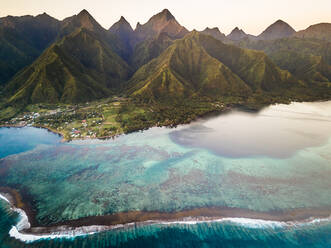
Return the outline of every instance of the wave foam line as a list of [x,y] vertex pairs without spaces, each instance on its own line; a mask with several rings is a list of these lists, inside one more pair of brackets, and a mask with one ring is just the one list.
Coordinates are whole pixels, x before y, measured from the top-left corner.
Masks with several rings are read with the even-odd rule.
[[24,233],[24,230],[28,230],[31,226],[28,220],[28,217],[24,210],[14,207],[6,197],[0,194],[0,199],[1,199],[11,204],[11,210],[19,214],[20,218],[18,223],[10,229],[9,234],[12,237],[23,242],[28,243],[40,240],[51,239],[72,239],[76,237],[91,235],[96,233],[118,229],[130,228],[136,225],[140,226],[145,225],[194,225],[204,223],[231,223],[253,229],[277,228],[292,227],[297,227],[318,224],[331,221],[331,216],[327,218],[318,218],[316,219],[312,218],[302,221],[274,221],[258,219],[244,218],[224,218],[190,217],[185,218],[182,220],[171,221],[151,220],[142,222],[122,224],[107,226],[95,225],[78,227],[76,228],[71,228],[64,226],[57,227],[57,231],[54,231],[48,234],[34,234]]
[[1,194],[0,195],[0,199],[4,200],[5,201],[10,204],[10,202],[6,197]]

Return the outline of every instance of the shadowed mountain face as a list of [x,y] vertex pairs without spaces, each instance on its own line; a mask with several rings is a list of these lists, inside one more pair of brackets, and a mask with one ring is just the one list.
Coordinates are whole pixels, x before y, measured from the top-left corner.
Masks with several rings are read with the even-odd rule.
[[133,34],[133,30],[131,26],[123,16],[121,16],[120,20],[114,24],[110,27],[109,31],[123,38],[124,41],[125,37],[127,40],[127,36],[131,36]]
[[132,45],[135,39],[134,34],[134,32],[131,26],[123,16],[122,16],[118,22],[117,21],[114,25],[113,24],[109,30],[109,32],[117,36],[122,44],[123,44],[127,52],[126,57],[126,58],[128,61],[130,56],[131,56],[133,49]]
[[289,37],[295,34],[296,32],[290,25],[285,22],[281,20],[279,20],[277,21],[271,25],[257,37],[257,39],[262,40],[271,40],[284,38]]
[[287,72],[281,70],[270,61],[264,53],[256,51],[242,49],[231,45],[226,45],[210,36],[204,35],[194,31],[183,39],[176,41],[157,58],[145,65],[136,72],[129,83],[129,92],[136,97],[148,99],[161,100],[165,98],[178,97],[201,96],[215,97],[225,95],[233,95],[246,96],[254,92],[282,90],[290,87],[299,83]]
[[32,62],[40,55],[42,51],[54,41],[60,28],[60,22],[44,13],[35,17],[29,16],[15,17],[11,16],[0,18],[0,86],[3,85],[21,69]]
[[164,51],[172,44],[173,44],[173,40],[167,33],[163,32],[156,36],[155,38],[144,41],[140,43],[136,46],[132,55],[131,62],[131,64],[135,70],[139,68],[153,59],[157,57]]
[[156,15],[153,16],[146,24],[142,25],[141,26],[138,22],[135,32],[136,40],[137,38],[136,43],[138,43],[144,40],[150,39],[163,32],[167,33],[170,37],[175,38],[181,38],[185,36],[188,32],[186,28],[180,25],[175,18],[169,11],[169,10],[166,9]]
[[213,28],[211,28],[211,29],[207,27],[205,30],[201,31],[202,34],[209,35],[215,38],[216,39],[223,41],[226,41],[227,39],[225,35],[226,34],[221,33],[219,29],[217,27]]
[[295,34],[295,36],[299,38],[312,39],[317,39],[321,40],[330,41],[331,43],[331,23],[322,23],[314,25],[313,25],[309,27],[305,30],[300,31]]

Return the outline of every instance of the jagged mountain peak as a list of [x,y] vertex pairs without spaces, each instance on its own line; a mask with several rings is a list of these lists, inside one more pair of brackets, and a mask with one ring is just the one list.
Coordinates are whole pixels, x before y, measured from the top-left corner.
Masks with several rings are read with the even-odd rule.
[[37,17],[52,17],[49,15],[45,12],[43,12],[43,13],[36,16]]
[[169,22],[169,21],[173,20],[177,22],[175,18],[168,9],[164,9],[164,10],[152,16],[147,23],[143,25],[143,26],[147,24],[154,23],[158,24],[163,23]]
[[76,16],[82,23],[86,22],[84,23],[91,22],[89,23],[96,22],[89,12],[85,9],[84,9]]
[[286,22],[280,19],[279,19],[273,24],[287,24],[288,25]]
[[243,30],[238,27],[235,27],[232,31],[231,33],[239,33],[246,34]]
[[170,12],[168,9],[164,9],[163,11],[157,14],[150,18],[148,22],[142,25],[138,22],[135,32],[137,39],[138,43],[144,40],[153,38],[157,35],[162,32],[165,32],[170,36],[174,38],[181,38],[185,36],[188,32],[187,29],[180,25],[175,18]]
[[175,19],[175,18],[168,9],[164,9],[163,11],[154,16],[155,17],[160,17],[158,18],[162,17],[160,18],[164,17],[167,19],[165,20]]
[[121,15],[119,22],[122,23],[128,23],[128,22],[123,15],[122,17]]
[[74,31],[79,28],[84,28],[91,31],[101,32],[105,31],[103,28],[93,17],[86,9],[84,9],[76,15],[73,16],[65,19],[62,23],[62,29],[60,35],[61,36],[67,35],[68,34]]
[[227,38],[234,41],[238,41],[248,37],[250,36],[246,34],[243,30],[238,28],[239,27],[237,27],[233,29],[231,33],[227,36]]
[[80,12],[78,15],[79,16],[91,16],[89,12],[85,9],[84,9],[81,11]]
[[215,27],[211,28],[207,27],[207,29],[206,27],[204,31],[208,30],[219,31],[220,31],[218,27]]
[[117,36],[123,44],[124,45],[127,52],[125,56],[126,58],[130,55],[127,55],[132,52],[132,48],[131,44],[133,40],[134,42],[134,32],[131,26],[123,16],[121,16],[120,20],[114,24],[109,28],[109,32]]
[[200,32],[203,34],[209,35],[219,40],[224,41],[226,38],[225,34],[221,33],[218,27],[210,28],[208,27],[206,28],[202,31]]
[[128,31],[133,32],[133,30],[129,22],[122,16],[121,16],[120,20],[111,26],[109,30],[111,31],[124,30]]

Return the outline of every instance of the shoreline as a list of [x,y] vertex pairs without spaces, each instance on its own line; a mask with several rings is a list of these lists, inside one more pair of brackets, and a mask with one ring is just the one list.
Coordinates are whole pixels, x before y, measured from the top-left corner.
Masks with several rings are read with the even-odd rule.
[[60,136],[61,138],[61,142],[65,143],[66,142],[84,140],[105,140],[114,139],[119,136],[131,133],[143,131],[147,130],[154,127],[159,127],[174,128],[180,125],[187,125],[202,118],[207,118],[214,115],[218,115],[227,113],[235,108],[227,108],[218,111],[214,111],[208,112],[202,115],[203,116],[198,116],[196,119],[189,122],[182,123],[174,126],[169,124],[170,125],[159,125],[147,126],[143,129],[137,130],[131,132],[125,133],[125,132],[113,134],[114,135],[99,137],[89,137],[71,138],[69,139],[65,138],[65,133],[62,132],[58,130],[48,127],[40,125],[30,125],[30,126],[27,124],[23,125],[17,124],[0,124],[0,128],[18,128],[31,127],[45,129],[52,133]]
[[30,243],[41,240],[49,239],[73,239],[77,237],[85,236],[113,230],[130,230],[128,229],[151,225],[166,226],[171,226],[180,225],[184,226],[208,223],[226,223],[232,225],[236,225],[251,229],[270,229],[299,228],[303,226],[320,224],[326,223],[331,221],[331,215],[321,218],[305,218],[301,220],[289,220],[285,221],[275,220],[267,220],[250,217],[219,217],[191,216],[174,219],[164,219],[145,220],[121,224],[101,225],[95,225],[91,224],[82,226],[75,227],[67,225],[48,227],[31,227],[28,216],[23,210],[12,205],[6,197],[0,194],[0,200],[4,200],[10,204],[11,210],[15,212],[19,215],[19,220],[9,231],[9,236],[25,243]]
[[[189,121],[185,121],[181,123],[173,125],[173,124],[158,125],[157,123],[151,126],[147,126],[141,129],[132,131],[125,133],[125,132],[113,134],[108,136],[98,137],[91,137],[69,138],[65,138],[65,133],[56,129],[50,127],[39,125],[32,125],[24,124],[26,125],[14,124],[0,124],[0,128],[18,128],[31,127],[45,129],[53,133],[58,135],[62,138],[61,142],[65,143],[66,142],[84,140],[104,140],[113,139],[119,136],[131,133],[136,132],[144,131],[154,127],[159,127],[174,128],[181,125],[187,125],[195,121],[206,118],[207,119],[211,117],[217,116],[219,115],[226,114],[234,110],[239,110],[244,112],[253,113],[257,112],[268,106],[280,104],[288,105],[292,103],[299,102],[305,102],[303,101],[296,101],[284,102],[277,102],[279,103],[274,102],[267,104],[262,104],[254,106],[247,104],[232,104],[227,106],[220,109],[209,111],[203,114],[198,116],[193,120]],[[318,102],[331,101],[329,100],[321,100],[317,101],[310,101],[313,102]]]
[[278,211],[260,212],[247,209],[224,207],[212,207],[194,208],[177,212],[141,211],[137,211],[121,212],[109,215],[85,217],[75,220],[69,220],[47,225],[39,224],[35,218],[36,212],[31,205],[23,201],[23,198],[17,190],[6,187],[0,188],[0,199],[7,201],[13,210],[26,217],[24,226],[29,228],[13,230],[18,235],[33,235],[37,236],[44,235],[57,235],[62,234],[74,236],[86,234],[92,234],[98,232],[141,225],[160,224],[191,224],[203,222],[215,222],[236,220],[240,222],[245,222],[256,223],[265,222],[265,224],[281,224],[292,225],[301,224],[323,220],[331,220],[331,208],[311,208],[293,209]]
[[39,125],[31,125],[27,124],[23,125],[19,124],[0,124],[0,128],[9,128],[13,127],[15,128],[32,127],[45,129],[53,133],[58,135],[62,138],[60,142],[68,142],[76,140],[104,140],[113,139],[119,136],[131,133],[136,132],[147,130],[154,127],[163,127],[172,128],[176,127],[180,125],[186,125],[191,123],[200,119],[211,117],[224,114],[234,110],[239,110],[244,112],[253,113],[258,112],[266,107],[279,104],[290,105],[291,103],[314,102],[324,102],[331,101],[328,97],[327,99],[322,99],[309,101],[301,100],[296,99],[291,101],[284,101],[264,103],[253,104],[233,103],[219,109],[215,109],[204,113],[200,115],[196,116],[196,118],[192,120],[186,121],[176,124],[170,124],[158,125],[156,122],[154,125],[148,126],[148,125],[143,128],[136,130],[132,130],[132,131],[113,134],[108,136],[98,137],[86,137],[88,136],[77,138],[65,138],[66,134],[63,132],[53,128],[45,126]]
[[0,128],[19,128],[30,127],[44,129],[48,131],[61,137],[61,142],[63,142],[63,143],[72,141],[77,140],[91,140],[98,139],[100,140],[111,139],[126,133],[123,133],[110,136],[100,137],[90,138],[92,137],[85,137],[77,138],[67,139],[64,137],[65,135],[64,133],[55,129],[53,129],[49,127],[38,125],[32,125],[30,126],[26,124],[27,125],[23,125],[17,124],[18,125],[12,124],[8,124],[4,125],[0,125]]
[[[87,235],[109,230],[139,226],[159,224],[163,225],[180,224],[184,225],[211,222],[222,222],[227,221],[239,223],[244,225],[248,223],[256,226],[261,225],[265,227],[276,225],[288,226],[315,223],[322,221],[327,221],[331,223],[331,206],[320,208],[306,208],[288,209],[262,212],[241,208],[219,207],[211,206],[199,208],[185,209],[177,212],[141,211],[131,211],[99,216],[84,217],[76,220],[69,220],[63,221],[53,224],[39,224],[37,218],[37,209],[32,196],[24,188],[19,190],[17,185],[12,185],[9,187],[0,187],[0,199],[7,201],[15,212],[16,212],[29,224],[28,228],[18,229],[19,224],[12,228],[10,235],[21,240],[25,238],[30,239],[40,239],[51,236],[51,238],[59,238],[74,237],[82,235]],[[36,126],[30,126],[37,128],[42,128],[46,129],[50,132],[55,133],[63,137],[61,133],[48,127]],[[0,127],[9,127],[22,128],[27,126],[14,125],[6,126],[0,125]],[[101,139],[103,138],[77,138],[73,140]],[[223,115],[226,111],[220,111],[214,114]],[[202,118],[208,118],[208,114],[204,114]],[[0,170],[9,168],[6,166]],[[1,195],[1,191],[6,193]]]

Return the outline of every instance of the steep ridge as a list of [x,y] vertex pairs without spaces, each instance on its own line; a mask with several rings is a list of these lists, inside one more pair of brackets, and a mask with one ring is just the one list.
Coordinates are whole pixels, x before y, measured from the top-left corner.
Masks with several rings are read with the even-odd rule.
[[299,81],[292,76],[289,72],[279,68],[262,52],[244,49],[231,45],[227,45],[216,39],[208,35],[199,34],[201,33],[194,31],[182,39],[177,41],[158,57],[142,67],[135,73],[129,84],[129,93],[136,97],[147,99],[162,100],[173,97],[188,97],[197,96],[216,97],[229,95],[234,96],[247,96],[254,92],[258,93],[265,92],[280,93],[287,90],[294,86],[298,86]]
[[[29,16],[0,18],[0,54],[3,58],[0,62],[0,83],[5,81],[1,78],[8,78],[2,94],[8,104],[24,104],[44,102],[79,102],[106,97],[116,92],[151,100],[193,97],[195,96],[213,98],[228,95],[245,97],[252,94],[269,93],[279,94],[304,83],[320,83],[321,87],[331,81],[331,42],[327,42],[328,24],[319,24],[304,30],[311,35],[298,38],[292,37],[295,31],[287,24],[280,20],[270,26],[258,37],[246,34],[243,30],[236,28],[227,37],[216,28],[207,28],[200,32],[194,31],[190,33],[178,23],[172,14],[166,9],[151,18],[146,24],[137,26],[135,32],[123,16],[107,31],[85,10],[60,22],[45,14],[34,17]],[[317,33],[324,33],[322,37],[311,37]],[[243,48],[221,42],[237,44]],[[17,66],[12,71],[8,69],[13,65]],[[261,51],[248,50],[244,48],[256,49]],[[31,64],[39,55],[41,56]],[[12,56],[13,60],[8,59]]]
[[289,37],[295,34],[296,32],[290,25],[285,22],[281,20],[279,20],[277,21],[271,25],[258,36],[257,35],[257,39],[262,40],[271,40],[284,38]]
[[184,39],[178,40],[157,58],[148,63],[137,71],[129,83],[129,93],[134,96],[147,99],[159,100],[170,99],[173,97],[186,97],[199,96],[216,97],[229,95],[236,96],[247,96],[252,93],[249,85],[231,70],[228,66],[212,56],[202,45],[201,41],[201,37],[208,39],[212,39],[214,42],[224,44],[210,36],[202,35],[195,31],[183,38]]
[[9,103],[22,103],[26,104],[30,103],[47,102],[80,102],[109,96],[111,92],[119,88],[123,82],[127,80],[130,75],[130,68],[110,47],[107,43],[99,38],[98,34],[84,28],[81,28],[55,43],[49,48],[31,65],[26,68],[14,77],[9,83],[5,90],[10,96]]
[[78,30],[83,28],[92,32],[98,36],[98,38],[102,40],[108,44],[112,49],[116,53],[125,60],[128,61],[129,57],[130,57],[131,51],[126,45],[126,44],[121,41],[121,38],[111,32],[108,31],[101,26],[92,16],[88,11],[84,9],[78,14],[68,18],[64,19],[61,24],[61,29],[59,33],[57,38],[60,39]]
[[290,73],[279,68],[267,57],[265,53],[258,51],[243,49],[233,45],[225,44],[209,36],[201,35],[198,38],[201,45],[208,53],[226,65],[244,81],[254,91],[260,92],[263,91],[270,91],[283,90],[297,84],[298,82]]

